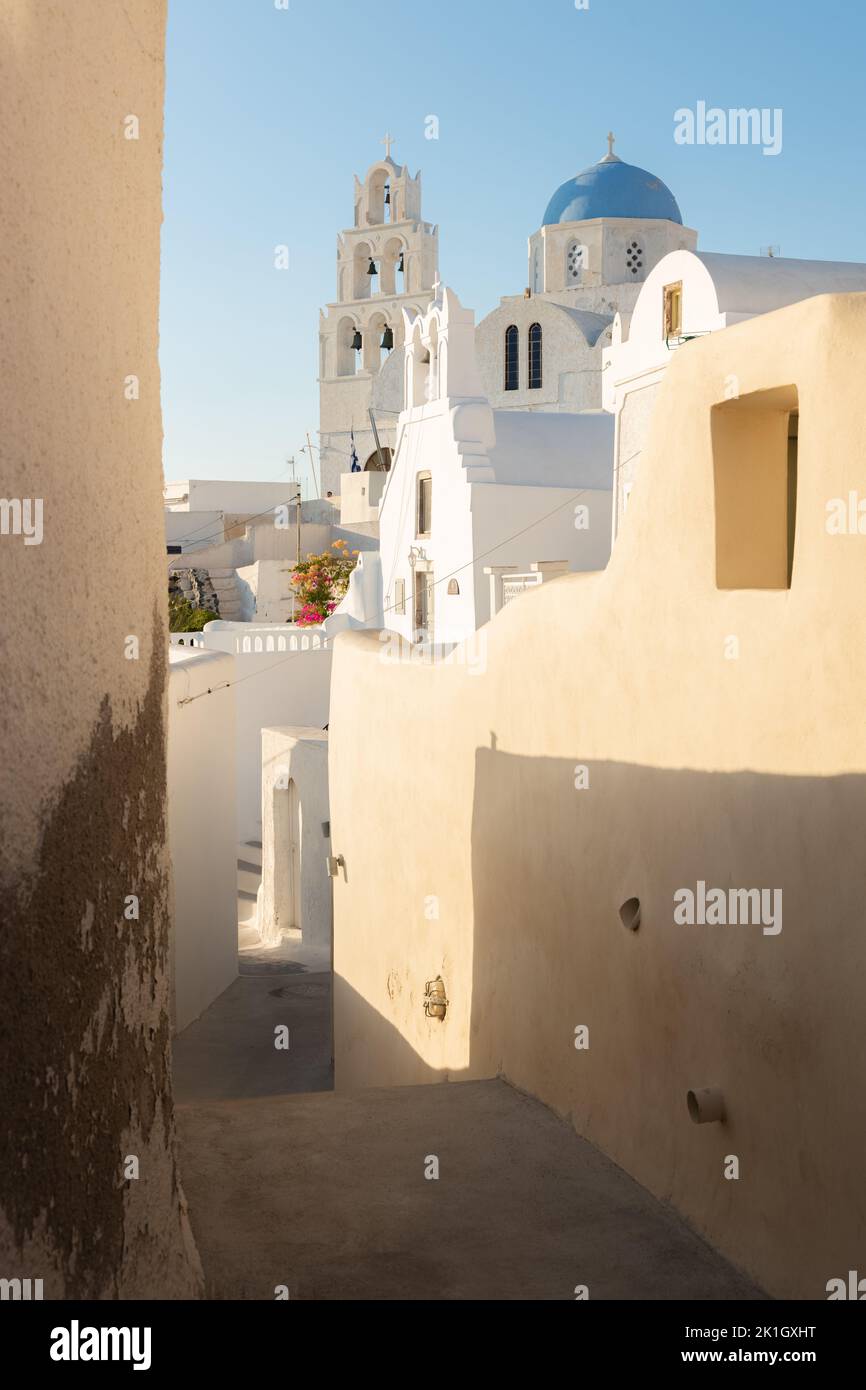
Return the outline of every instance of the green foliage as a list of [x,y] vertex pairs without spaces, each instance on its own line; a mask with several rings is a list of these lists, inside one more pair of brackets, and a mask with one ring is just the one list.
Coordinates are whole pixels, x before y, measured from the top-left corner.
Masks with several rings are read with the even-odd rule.
[[201,632],[207,622],[217,620],[219,616],[217,612],[204,608],[196,608],[179,594],[169,594],[169,624],[171,633],[192,632]]

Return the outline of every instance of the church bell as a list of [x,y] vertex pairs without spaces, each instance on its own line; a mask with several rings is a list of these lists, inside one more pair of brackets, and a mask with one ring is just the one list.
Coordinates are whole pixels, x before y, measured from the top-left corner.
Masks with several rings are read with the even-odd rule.
[[385,192],[385,196],[384,201],[386,206],[389,206],[391,202],[390,187],[386,185]]
[[378,274],[377,269],[374,261],[372,258],[369,260],[369,264],[367,272],[368,276],[374,276]]
[[361,350],[363,345],[362,338],[360,331],[356,328],[351,345],[354,350],[359,351]]
[[397,268],[400,273],[404,273],[404,253],[401,251],[398,267]]
[[394,339],[392,330],[390,326],[386,324],[381,341],[381,348],[389,351],[393,350],[394,344]]

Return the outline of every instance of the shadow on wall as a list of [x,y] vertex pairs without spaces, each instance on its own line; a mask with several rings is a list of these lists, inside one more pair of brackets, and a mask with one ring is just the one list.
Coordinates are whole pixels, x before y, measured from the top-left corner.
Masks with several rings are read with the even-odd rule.
[[[854,1159],[866,1133],[866,1103],[850,1041],[864,1031],[852,981],[864,977],[866,950],[861,924],[864,884],[859,844],[866,794],[863,776],[821,778],[667,771],[616,763],[525,757],[479,748],[476,757],[472,842],[474,925],[471,1076],[502,1073],[549,1104],[658,1196],[671,1201],[730,1257],[754,1269],[748,1246],[760,1232],[762,1277],[785,1296],[823,1297],[827,1279],[857,1264],[866,1228],[862,1175]],[[687,1110],[688,1090],[719,1087],[725,1100],[725,1122],[694,1125]],[[700,920],[701,884],[724,892],[726,924],[713,924],[722,895],[711,901],[705,922],[684,923],[690,889]],[[636,897],[641,905],[638,930],[624,927],[619,909]],[[759,905],[729,890],[770,889]]]
[[[373,1085],[401,1086],[466,1079],[479,1074],[452,1068],[439,1068],[429,1065],[401,1032],[342,976],[335,972],[333,983],[333,1005],[335,1021],[340,1020],[341,1036],[338,1051],[351,1055],[351,1076],[345,1081],[341,1080],[342,1072],[336,1077],[336,1087],[341,1092],[362,1091]],[[422,981],[413,1001],[420,1011],[423,1007],[424,990]],[[383,1075],[383,1064],[387,1058],[387,1075]]]

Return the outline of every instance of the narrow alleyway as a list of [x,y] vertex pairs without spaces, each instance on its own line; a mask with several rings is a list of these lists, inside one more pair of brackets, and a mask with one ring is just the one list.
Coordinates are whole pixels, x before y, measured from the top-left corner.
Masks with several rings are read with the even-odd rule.
[[[330,1056],[330,975],[306,973],[286,963],[253,960],[231,988],[175,1042],[175,1079],[182,1176],[211,1297],[273,1300],[277,1286],[286,1285],[291,1299],[574,1299],[577,1285],[586,1285],[591,1299],[737,1299],[763,1296],[664,1207],[542,1105],[496,1080],[334,1094]],[[274,1048],[275,1027],[290,1029],[290,1049]],[[439,1179],[425,1178],[433,1156],[439,1161]]]

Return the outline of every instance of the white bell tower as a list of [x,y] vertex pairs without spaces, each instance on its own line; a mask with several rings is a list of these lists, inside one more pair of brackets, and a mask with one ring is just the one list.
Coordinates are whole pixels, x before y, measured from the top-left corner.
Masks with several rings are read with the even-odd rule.
[[386,465],[390,465],[398,414],[403,405],[403,308],[425,311],[433,297],[433,286],[438,274],[438,227],[421,219],[421,178],[391,159],[392,136],[385,135],[385,157],[371,166],[362,182],[355,176],[354,224],[337,235],[337,297],[320,315],[319,333],[320,435],[320,474],[322,495],[340,495],[340,475],[350,471],[352,430],[361,469],[380,467],[368,413],[372,405]]

